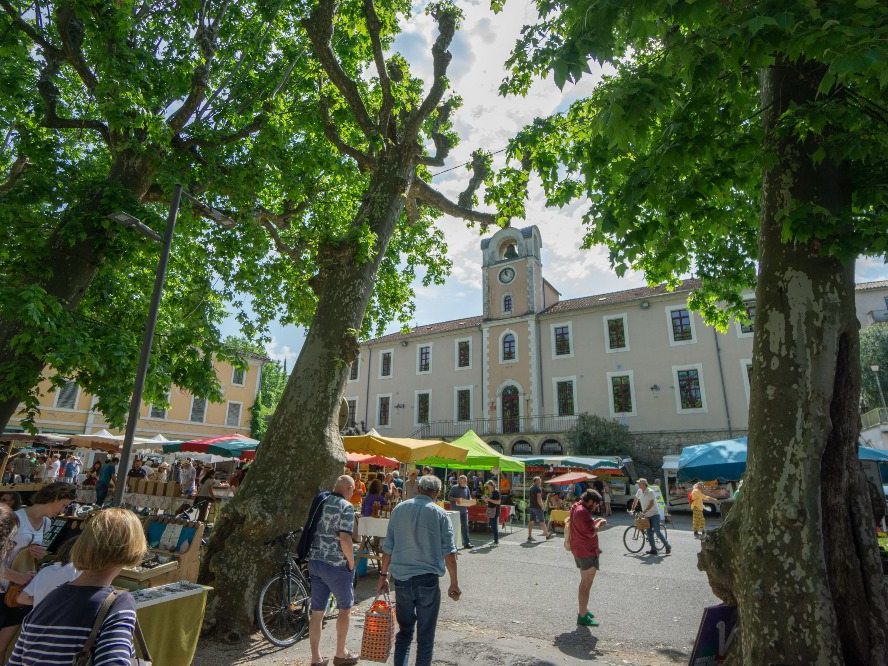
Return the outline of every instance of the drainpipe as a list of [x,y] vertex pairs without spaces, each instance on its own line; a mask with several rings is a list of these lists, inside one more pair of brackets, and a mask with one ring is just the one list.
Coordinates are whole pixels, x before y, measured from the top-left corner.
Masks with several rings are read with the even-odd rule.
[[365,397],[365,417],[364,421],[365,427],[369,424],[369,399],[370,379],[372,364],[372,348],[368,348],[368,353],[366,375],[367,383]]
[[716,353],[725,408],[729,438],[733,438],[733,432],[729,406],[724,372],[718,333],[714,328],[713,332],[715,343]]

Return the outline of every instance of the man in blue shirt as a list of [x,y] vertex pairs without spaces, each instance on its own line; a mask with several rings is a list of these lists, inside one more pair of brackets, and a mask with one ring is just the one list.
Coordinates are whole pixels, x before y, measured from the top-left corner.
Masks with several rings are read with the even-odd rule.
[[397,505],[391,515],[384,544],[377,593],[389,591],[388,573],[391,572],[396,594],[396,613],[399,629],[396,637],[394,661],[395,666],[408,666],[409,654],[415,628],[417,631],[417,647],[416,666],[431,666],[435,632],[440,603],[439,579],[447,570],[450,580],[448,596],[457,602],[461,594],[458,584],[456,554],[452,525],[446,513],[434,503],[441,490],[441,480],[432,475],[427,475],[420,478],[417,484],[418,495]]
[[102,507],[108,493],[109,489],[113,484],[116,470],[117,458],[111,458],[110,460],[106,460],[99,473],[99,477],[96,484],[96,504]]

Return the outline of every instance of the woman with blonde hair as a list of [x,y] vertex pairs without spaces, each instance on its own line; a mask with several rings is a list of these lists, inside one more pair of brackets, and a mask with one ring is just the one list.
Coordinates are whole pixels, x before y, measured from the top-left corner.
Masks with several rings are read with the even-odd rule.
[[718,503],[717,499],[704,494],[703,491],[704,485],[702,481],[695,483],[691,492],[692,524],[695,538],[701,537],[705,530],[704,506],[703,501],[707,500]]
[[[49,663],[73,663],[86,649],[93,664],[128,666],[134,653],[133,638],[137,625],[135,602],[128,592],[114,592],[111,584],[123,567],[139,565],[147,548],[143,527],[135,514],[123,508],[110,508],[98,512],[87,521],[71,552],[71,563],[81,572],[78,578],[55,589],[26,617],[9,662],[9,666],[38,666]],[[91,635],[97,624],[95,635]]]

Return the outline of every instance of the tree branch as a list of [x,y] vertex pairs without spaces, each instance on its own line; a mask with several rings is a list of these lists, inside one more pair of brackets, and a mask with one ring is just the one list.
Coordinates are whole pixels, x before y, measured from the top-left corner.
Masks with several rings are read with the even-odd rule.
[[357,123],[367,137],[371,138],[376,131],[356,84],[348,76],[339,64],[331,45],[333,30],[333,20],[337,5],[336,0],[320,0],[312,11],[309,17],[303,23],[316,55],[327,75],[347,102]]
[[46,61],[37,84],[38,90],[45,104],[45,113],[41,123],[45,127],[53,129],[87,129],[97,131],[109,146],[111,139],[108,126],[100,120],[79,118],[66,118],[58,116],[57,107],[59,92],[52,79],[58,71],[63,54],[59,53],[58,58],[46,56]]
[[435,156],[423,156],[419,158],[419,163],[428,166],[432,166],[443,167],[446,159],[452,147],[450,139],[444,133],[440,131],[449,121],[454,107],[454,100],[452,98],[439,106],[437,115],[433,124],[431,131],[432,139],[435,145],[436,151]]
[[84,29],[81,20],[76,16],[72,3],[63,3],[58,5],[56,13],[56,26],[61,38],[65,57],[75,70],[88,90],[93,91],[98,84],[98,79],[89,67],[84,58],[82,50],[82,46],[84,35]]
[[7,0],[0,0],[0,5],[11,19],[14,26],[29,37],[32,42],[40,46],[44,51],[47,56],[64,57],[62,50],[50,43],[47,38],[21,17]]
[[196,66],[192,74],[190,91],[182,105],[168,120],[169,126],[176,132],[180,131],[195,113],[204,99],[209,86],[210,66],[215,53],[215,45],[217,34],[214,23],[212,27],[207,25],[205,21],[205,14],[202,7],[199,19],[199,23],[194,38],[197,43],[204,60]]
[[[409,194],[417,200],[448,215],[479,223],[482,229],[486,229],[488,226],[497,224],[497,218],[495,214],[482,212],[453,202],[419,178],[413,180]],[[466,193],[460,195],[461,201]]]
[[360,170],[365,172],[371,169],[374,165],[374,161],[369,155],[345,142],[341,137],[336,126],[331,119],[329,113],[329,105],[326,99],[322,98],[320,102],[320,108],[322,119],[323,130],[326,137],[337,149],[342,154],[353,158],[356,162]]
[[16,159],[10,169],[10,173],[4,182],[0,183],[0,194],[5,194],[12,190],[18,180],[25,170],[29,163],[28,157],[20,155]]
[[378,125],[382,134],[385,135],[394,105],[394,101],[380,37],[382,27],[375,9],[373,0],[363,0],[363,7],[367,29],[370,37],[375,65],[378,73],[382,97],[382,102],[378,116]]
[[260,113],[255,116],[249,123],[239,130],[235,132],[221,137],[195,138],[184,139],[184,145],[189,146],[212,147],[218,147],[238,142],[259,131],[267,122],[268,118],[266,114]]
[[412,140],[417,137],[424,121],[440,102],[448,87],[446,75],[452,56],[448,50],[454,36],[457,26],[457,16],[453,10],[439,8],[431,13],[439,25],[439,34],[432,48],[433,60],[433,83],[426,97],[419,108],[412,112],[408,118],[404,130],[404,136],[406,140]]

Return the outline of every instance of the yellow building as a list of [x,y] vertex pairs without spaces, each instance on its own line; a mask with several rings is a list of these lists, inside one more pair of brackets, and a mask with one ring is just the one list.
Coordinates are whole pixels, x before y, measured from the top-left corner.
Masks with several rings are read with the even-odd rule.
[[[136,437],[151,437],[159,434],[170,440],[185,440],[216,435],[250,435],[251,408],[254,404],[260,385],[262,367],[269,359],[256,355],[250,355],[246,369],[235,368],[227,362],[216,361],[214,365],[220,382],[223,399],[222,403],[211,403],[177,387],[171,389],[168,410],[142,402]],[[101,413],[93,409],[95,398],[84,391],[73,381],[56,390],[47,379],[40,384],[40,413],[36,422],[39,431],[66,434],[91,434],[106,428],[116,434],[122,434],[122,430],[117,430],[110,427]],[[20,416],[16,414],[7,427],[8,432],[21,431]]]

